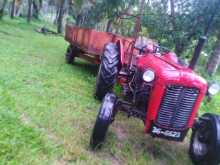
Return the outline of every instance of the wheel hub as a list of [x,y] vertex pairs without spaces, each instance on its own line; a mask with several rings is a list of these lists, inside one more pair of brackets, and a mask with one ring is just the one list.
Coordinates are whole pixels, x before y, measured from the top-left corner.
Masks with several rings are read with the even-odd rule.
[[195,137],[193,143],[193,147],[194,153],[198,155],[199,156],[204,156],[207,152],[208,148],[206,143],[202,142],[201,142],[199,134],[199,132],[196,132]]

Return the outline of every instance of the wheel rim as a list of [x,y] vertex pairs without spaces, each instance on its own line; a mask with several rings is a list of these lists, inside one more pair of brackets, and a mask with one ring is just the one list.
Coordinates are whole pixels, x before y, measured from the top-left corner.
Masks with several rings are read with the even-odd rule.
[[201,142],[200,137],[201,139],[201,136],[199,132],[197,131],[195,134],[194,140],[193,143],[193,150],[195,154],[199,156],[203,156],[207,154],[208,148],[208,144],[204,142]]
[[72,52],[71,48],[68,48],[67,52],[68,54],[69,57]]
[[199,129],[195,132],[193,143],[193,151],[196,155],[200,156],[204,156],[207,155],[211,144],[212,139],[210,138],[212,137],[211,134],[211,130],[210,125],[205,125],[207,126],[204,126]]

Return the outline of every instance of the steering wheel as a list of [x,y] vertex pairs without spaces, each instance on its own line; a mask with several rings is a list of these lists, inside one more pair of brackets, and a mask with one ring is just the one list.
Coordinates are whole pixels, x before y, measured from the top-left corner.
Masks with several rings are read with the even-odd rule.
[[163,52],[168,53],[166,52],[170,52],[170,49],[166,47],[158,45],[154,45],[155,49],[154,47],[155,53]]
[[144,54],[145,52],[146,47],[147,49],[147,45],[146,45],[142,46],[142,47],[137,50],[139,50],[139,54]]

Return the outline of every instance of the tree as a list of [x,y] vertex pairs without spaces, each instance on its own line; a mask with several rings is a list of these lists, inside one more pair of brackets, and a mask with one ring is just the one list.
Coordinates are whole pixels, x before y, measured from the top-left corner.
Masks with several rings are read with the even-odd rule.
[[21,9],[20,11],[22,3],[24,1],[20,0],[16,0],[15,3],[15,15],[18,16],[20,15]]
[[[125,29],[127,28],[122,26],[123,22],[123,16],[130,15],[130,10],[131,12],[132,8],[138,0],[82,0],[74,0],[73,2],[73,6],[72,8],[74,12],[72,14],[75,21],[75,24],[78,26],[90,28],[95,28],[98,30],[110,32],[121,33]],[[130,31],[130,27],[128,29],[127,31]]]
[[141,18],[144,12],[145,0],[140,0],[139,3],[140,14],[136,19],[136,21],[134,29],[134,35],[133,33],[134,38],[137,38],[139,34],[138,33],[140,32],[141,28]]
[[[160,0],[153,0],[147,7],[144,14],[143,22],[143,26],[146,27],[149,35],[149,37],[156,39],[163,45],[175,50],[175,51],[179,57],[184,54],[188,48],[193,46],[195,42],[204,32],[205,28],[206,28],[212,14],[215,9],[219,4],[219,0]],[[217,26],[213,26],[212,32],[218,29]],[[217,35],[213,33],[212,35]],[[216,19],[216,21],[220,19]]]
[[38,1],[38,2],[35,0],[33,0],[33,16],[35,19],[39,19],[39,12],[41,4],[39,4],[43,2]]
[[208,74],[211,76],[216,72],[220,64],[220,32],[217,38],[218,38],[218,39],[216,43],[216,46],[215,46],[213,51],[207,63],[206,69]]
[[60,0],[59,9],[57,23],[57,31],[58,33],[62,33],[63,31],[63,19],[65,11],[65,5],[64,7],[65,3],[65,0]]
[[4,14],[4,12],[7,2],[7,0],[3,0],[3,3],[0,9],[0,18],[1,20]]
[[28,11],[27,18],[27,22],[30,23],[32,18],[32,8],[33,0],[28,0]]
[[15,10],[15,6],[16,0],[13,0],[11,6],[11,13],[10,16],[12,20],[14,18]]

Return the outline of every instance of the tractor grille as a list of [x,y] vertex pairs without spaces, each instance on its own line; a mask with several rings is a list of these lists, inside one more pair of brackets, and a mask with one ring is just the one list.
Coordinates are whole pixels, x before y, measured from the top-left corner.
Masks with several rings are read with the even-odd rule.
[[169,86],[168,86],[165,92],[165,94],[161,103],[159,111],[157,120],[157,124],[170,128],[178,129],[182,129],[186,127],[188,122],[189,118],[191,115],[193,108],[198,96],[199,92],[199,90],[195,88],[191,88],[180,86],[175,85],[171,85]]

